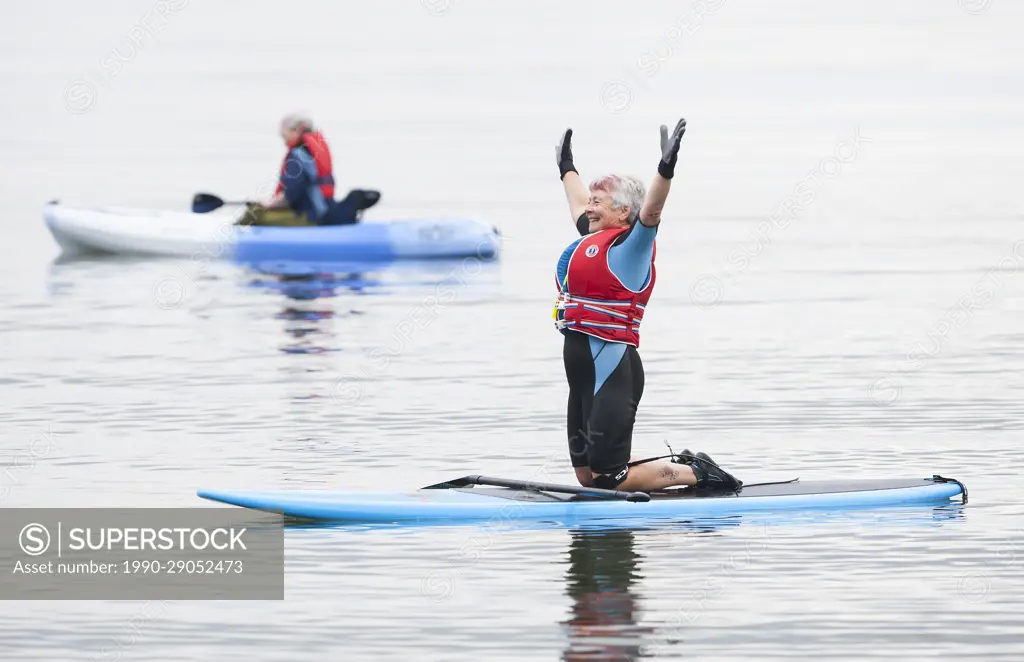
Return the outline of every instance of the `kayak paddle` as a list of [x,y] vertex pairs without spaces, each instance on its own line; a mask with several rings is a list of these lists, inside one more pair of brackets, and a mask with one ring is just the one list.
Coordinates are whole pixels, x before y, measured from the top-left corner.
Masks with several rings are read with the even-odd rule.
[[463,487],[474,485],[484,485],[529,490],[554,492],[624,500],[632,502],[645,502],[650,501],[650,495],[643,492],[631,492],[594,488],[542,483],[527,481],[510,480],[480,476],[466,476],[437,484],[428,486],[421,489],[447,489]]
[[250,201],[225,201],[219,197],[212,194],[199,192],[194,195],[192,203],[192,209],[193,213],[206,213],[214,210],[226,205],[243,205],[250,204]]

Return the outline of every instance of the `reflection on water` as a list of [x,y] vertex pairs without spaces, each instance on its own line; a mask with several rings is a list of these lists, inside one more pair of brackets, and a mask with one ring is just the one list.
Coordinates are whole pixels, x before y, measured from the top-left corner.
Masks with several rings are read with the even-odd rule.
[[[279,349],[286,354],[319,354],[341,351],[333,342],[337,328],[334,322],[340,319],[362,315],[367,311],[349,307],[343,295],[384,295],[410,289],[429,292],[447,282],[464,267],[464,260],[437,259],[433,260],[376,261],[322,263],[312,264],[289,262],[249,264],[248,268],[252,274],[246,285],[251,288],[277,292],[286,299],[284,308],[275,314],[275,319],[285,320],[284,331],[290,340]],[[477,261],[481,274],[488,268],[493,275],[497,261]]]
[[[368,339],[378,338],[381,311],[413,309],[434,316],[452,301],[466,302],[467,297],[488,300],[500,274],[499,260],[452,259],[316,263],[279,262],[242,265],[224,261],[196,261],[96,254],[54,258],[47,267],[47,294],[64,319],[85,323],[87,310],[89,326],[108,325],[120,328],[136,328],[196,331],[194,320],[216,320],[216,328],[233,337],[249,336],[260,324],[252,319],[274,319],[284,334],[285,342],[275,342],[277,351],[290,355],[335,355],[343,351],[365,352]],[[44,313],[23,305],[20,321],[23,325]],[[174,339],[183,346],[196,347],[196,341],[185,334]],[[206,343],[208,339],[204,330],[199,343]],[[379,301],[385,295],[391,302]]]
[[[888,541],[887,530],[903,536],[915,528],[932,529],[964,519],[964,504],[954,503],[931,508],[904,507],[856,510],[850,512],[762,513],[755,516],[696,519],[625,528],[573,527],[567,555],[568,566],[565,575],[566,593],[572,600],[568,616],[561,621],[567,642],[561,658],[567,662],[652,659],[661,656],[664,649],[677,653],[684,642],[683,628],[694,625],[707,607],[724,594],[727,584],[752,564],[752,554],[764,554],[767,542],[808,526],[841,525],[860,532],[867,543],[873,538]],[[685,547],[701,537],[718,534],[736,538],[733,551],[717,559],[695,557],[690,563],[681,563],[674,574],[685,588],[672,588],[674,612],[669,617],[655,609],[646,615],[644,606],[665,598],[644,584],[644,565],[663,565],[664,548],[660,546],[648,561],[640,548],[662,539],[662,534],[672,534],[672,546]],[[735,536],[726,531],[742,526],[749,534]]]
[[571,531],[572,538],[568,552],[569,567],[566,573],[566,592],[573,600],[569,617],[561,622],[568,636],[568,645],[561,658],[566,661],[595,660],[641,660],[644,637],[653,633],[653,628],[637,626],[639,614],[638,597],[633,591],[634,584],[641,578],[638,566],[642,558],[635,548],[634,532],[628,531]]
[[[569,617],[561,622],[569,642],[561,658],[567,662],[605,660],[638,660],[652,657],[646,649],[656,642],[674,644],[678,636],[678,623],[662,628],[638,624],[644,614],[640,604],[646,592],[635,586],[645,578],[640,567],[644,557],[637,549],[637,537],[656,531],[657,526],[632,529],[572,529],[568,555],[568,568],[566,572],[566,593],[572,600]],[[704,535],[739,526],[742,518],[676,521],[664,528],[679,536]],[[679,574],[685,574],[681,567]]]
[[338,347],[332,346],[332,340],[335,336],[335,320],[342,317],[361,315],[363,311],[353,309],[341,311],[334,309],[334,303],[327,300],[336,298],[340,290],[357,294],[379,285],[379,281],[360,273],[336,274],[332,273],[293,274],[289,273],[275,274],[265,272],[249,281],[249,287],[262,288],[279,292],[285,299],[285,306],[274,317],[284,321],[284,331],[291,341],[281,346],[281,351],[288,354],[319,354],[339,351]]
[[340,351],[319,341],[329,339],[332,335],[330,324],[318,325],[320,321],[333,319],[334,315],[333,311],[328,310],[318,311],[311,311],[293,308],[286,308],[275,317],[287,321],[284,327],[285,333],[295,340],[291,343],[287,343],[280,348],[282,352],[290,354],[319,354],[329,352]]

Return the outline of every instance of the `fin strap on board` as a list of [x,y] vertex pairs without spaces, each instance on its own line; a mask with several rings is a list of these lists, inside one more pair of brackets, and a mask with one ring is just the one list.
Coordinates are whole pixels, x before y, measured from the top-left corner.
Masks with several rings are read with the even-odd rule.
[[936,474],[932,476],[932,480],[937,482],[950,483],[948,482],[956,483],[960,487],[962,496],[962,504],[966,504],[968,500],[968,492],[966,487],[960,480],[940,476]]

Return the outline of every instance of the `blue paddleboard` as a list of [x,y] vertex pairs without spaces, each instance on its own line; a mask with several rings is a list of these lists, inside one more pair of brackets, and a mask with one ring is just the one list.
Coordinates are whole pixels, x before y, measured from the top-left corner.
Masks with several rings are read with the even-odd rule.
[[245,508],[282,513],[288,517],[345,523],[450,523],[494,520],[579,522],[603,520],[637,520],[688,517],[715,517],[748,513],[824,509],[852,509],[947,502],[958,494],[966,502],[966,489],[960,481],[935,476],[925,479],[886,479],[830,481],[793,481],[745,485],[736,492],[701,494],[689,489],[650,493],[650,500],[640,502],[529,489],[512,489],[505,487],[458,487],[450,489],[421,489],[404,492],[330,491],[245,491],[199,489],[198,497]]

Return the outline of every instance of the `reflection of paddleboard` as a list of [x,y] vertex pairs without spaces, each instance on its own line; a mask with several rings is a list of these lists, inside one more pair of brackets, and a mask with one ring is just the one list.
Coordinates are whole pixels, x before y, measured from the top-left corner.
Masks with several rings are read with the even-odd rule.
[[[738,492],[702,494],[686,489],[647,494],[598,491],[574,486],[542,485],[473,476],[437,485],[448,489],[423,489],[406,492],[339,492],[198,490],[199,497],[242,507],[283,513],[287,516],[316,520],[358,523],[445,523],[481,521],[554,521],[570,523],[604,519],[633,520],[686,517],[712,517],[746,513],[825,509],[850,509],[944,502],[958,495],[966,502],[966,488],[958,481],[937,476],[926,479],[891,479],[760,483],[745,485]],[[497,483],[507,487],[471,487]]]

